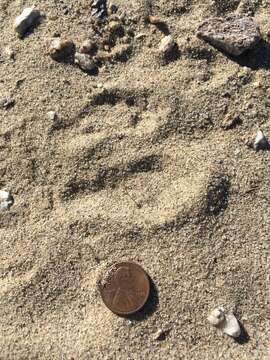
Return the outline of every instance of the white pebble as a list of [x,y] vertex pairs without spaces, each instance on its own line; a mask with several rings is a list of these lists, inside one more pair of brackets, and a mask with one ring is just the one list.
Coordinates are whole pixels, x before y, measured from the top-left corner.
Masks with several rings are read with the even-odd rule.
[[219,326],[225,320],[225,316],[224,309],[220,307],[221,308],[218,308],[214,309],[208,317],[209,318],[207,318],[210,324],[214,326]]
[[239,337],[241,333],[241,329],[238,321],[234,315],[234,314],[230,313],[232,314],[225,314],[225,321],[222,329],[224,333],[234,338],[238,338]]
[[269,145],[270,146],[268,141],[264,134],[261,130],[258,130],[257,135],[254,142],[253,146],[256,151],[261,150],[269,149]]
[[234,315],[233,313],[226,313],[222,307],[219,307],[212,311],[208,318],[207,318],[209,323],[214,326],[220,329],[226,334],[234,338],[238,338],[239,337],[241,333],[241,329],[238,321]]
[[171,35],[168,35],[161,40],[159,48],[159,51],[163,53],[168,53],[172,51],[176,44]]
[[0,190],[0,211],[7,210],[13,205],[14,201],[12,196],[9,192],[2,190]]
[[35,24],[35,23],[40,16],[40,12],[32,7],[28,7],[30,8],[25,8],[21,14],[15,19],[14,26],[15,31],[21,36],[23,36],[28,29]]
[[56,119],[56,113],[54,111],[51,111],[47,112],[47,115],[48,119],[52,121]]

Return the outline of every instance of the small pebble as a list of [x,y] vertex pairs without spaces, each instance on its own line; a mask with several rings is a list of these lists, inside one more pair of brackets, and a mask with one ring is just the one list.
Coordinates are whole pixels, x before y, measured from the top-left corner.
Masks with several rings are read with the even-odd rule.
[[167,335],[167,331],[165,331],[161,329],[160,329],[153,335],[153,339],[157,341],[163,341],[165,340]]
[[223,328],[223,332],[229,336],[233,337],[234,338],[238,338],[241,334],[241,329],[238,321],[234,315],[234,314],[230,313],[232,314],[225,314],[225,320]]
[[75,51],[75,47],[74,43],[70,40],[62,40],[59,38],[53,38],[51,41],[49,49],[49,54],[53,60],[60,61],[62,61],[73,55],[74,51]]
[[14,25],[14,29],[19,35],[21,37],[25,35],[26,31],[30,29],[36,23],[40,16],[40,12],[32,7],[28,7],[30,8],[25,8],[21,14],[15,20]]
[[169,35],[165,37],[161,40],[159,47],[159,51],[165,54],[167,54],[171,52],[175,46],[176,44],[172,36],[170,35]]
[[14,202],[13,196],[8,192],[3,190],[0,190],[0,211],[8,210],[13,204]]
[[15,54],[14,50],[8,47],[7,46],[4,50],[4,54],[8,60],[15,60]]
[[149,19],[149,23],[154,25],[163,24],[164,22],[160,17],[156,16],[152,16],[150,15],[148,19]]
[[90,72],[95,70],[96,69],[96,65],[91,56],[89,55],[77,52],[75,54],[75,64],[77,64],[81,69],[86,71],[90,71]]
[[256,138],[255,138],[253,146],[254,150],[258,151],[261,150],[269,150],[270,146],[270,145],[267,138],[265,137],[264,133],[260,130],[258,130]]
[[0,109],[5,109],[5,110],[10,108],[14,106],[15,102],[15,100],[11,98],[4,98],[0,100]]
[[238,321],[234,315],[233,313],[226,313],[224,309],[220,307],[212,311],[210,315],[207,317],[208,321],[211,325],[216,327],[220,329],[225,334],[234,338],[238,338],[241,334],[241,328]]
[[49,120],[54,121],[55,120],[57,116],[55,112],[53,111],[49,111],[48,113],[47,111],[47,116]]
[[225,316],[224,309],[220,307],[213,310],[207,318],[209,323],[214,326],[218,326],[222,324],[225,320]]
[[110,32],[114,32],[118,30],[121,26],[121,24],[117,21],[111,21],[109,24],[109,28]]
[[96,44],[90,40],[88,39],[84,41],[81,46],[79,51],[80,53],[89,54],[93,54],[95,52],[96,48]]

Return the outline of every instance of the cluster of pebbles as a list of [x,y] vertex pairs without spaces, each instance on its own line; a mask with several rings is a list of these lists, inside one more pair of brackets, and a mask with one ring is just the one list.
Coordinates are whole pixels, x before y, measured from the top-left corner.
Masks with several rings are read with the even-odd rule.
[[[128,40],[123,44],[116,46],[114,39],[119,33],[123,37],[126,35],[121,21],[117,16],[113,16],[105,26],[105,31],[108,35],[108,41],[101,50],[98,43],[92,39],[85,39],[77,49],[73,41],[68,39],[56,38],[51,39],[49,46],[48,53],[53,61],[70,61],[78,66],[84,71],[91,73],[97,70],[99,64],[103,61],[107,61],[114,57],[120,56],[131,48]],[[205,20],[198,26],[197,37],[206,42],[230,56],[236,57],[241,55],[258,44],[262,38],[259,27],[256,23],[253,18],[244,15],[236,14],[225,17],[216,17]],[[239,323],[233,313],[228,313],[221,306],[212,311],[208,318],[209,323],[231,337],[238,338],[241,334],[241,328]],[[39,10],[32,7],[24,9],[22,13],[15,19],[14,26],[14,30],[18,33],[19,37],[23,38],[29,29],[38,24],[41,14]],[[167,35],[161,40],[158,50],[161,54],[167,55],[174,50],[177,44],[171,35]],[[96,16],[101,19],[107,16],[106,0],[94,0],[92,6],[92,16]],[[251,145],[255,151],[269,149],[269,142],[262,131],[258,130],[255,140]],[[10,193],[6,191],[0,190],[0,210],[8,210],[13,204],[14,200]],[[149,23],[155,25],[161,24],[163,20],[156,16],[149,16]],[[8,107],[9,103],[5,100],[0,105],[3,108]],[[51,118],[55,118],[55,113],[51,112],[47,114]]]

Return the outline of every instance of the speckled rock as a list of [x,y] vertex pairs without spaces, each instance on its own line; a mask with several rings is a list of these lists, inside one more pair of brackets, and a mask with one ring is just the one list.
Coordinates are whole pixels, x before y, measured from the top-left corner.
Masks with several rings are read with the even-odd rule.
[[250,17],[235,14],[222,18],[218,17],[207,19],[200,25],[197,32],[197,36],[201,39],[209,43],[219,49],[233,56],[238,56],[247,50],[252,48],[262,39],[259,27],[254,20]]
[[96,65],[91,56],[87,54],[76,52],[75,57],[75,64],[77,64],[82,70],[92,72],[90,71],[94,71],[96,69]]
[[70,57],[75,51],[75,47],[74,43],[70,40],[65,40],[58,38],[53,38],[50,43],[49,52],[49,54],[53,60],[60,61],[62,61]]
[[172,36],[170,35],[169,35],[165,37],[161,40],[159,47],[159,51],[162,53],[167,54],[171,52],[176,45],[176,44]]

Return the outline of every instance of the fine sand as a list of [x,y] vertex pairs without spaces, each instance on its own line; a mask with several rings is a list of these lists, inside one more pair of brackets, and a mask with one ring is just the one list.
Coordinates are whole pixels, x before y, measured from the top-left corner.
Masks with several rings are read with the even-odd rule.
[[[92,22],[89,0],[40,0],[35,2],[44,15],[40,25],[21,41],[13,31],[13,20],[25,7],[34,4],[23,0],[0,0],[0,98],[8,97],[16,101],[9,109],[0,109],[0,189],[10,190],[16,200],[10,211],[0,212],[0,360],[53,359],[58,360],[117,359],[124,360],[171,359],[204,360],[211,359],[269,360],[270,310],[269,302],[270,153],[266,151],[254,152],[245,142],[254,139],[259,126],[270,138],[270,44],[266,35],[270,29],[270,3],[266,0],[140,0],[115,0],[123,30],[111,38],[105,25]],[[151,298],[144,311],[129,318],[121,318],[110,312],[103,304],[96,283],[108,265],[121,260],[132,260],[142,265],[152,278],[153,286]],[[204,17],[234,12],[251,10],[261,28],[264,41],[238,59],[232,59],[196,38],[196,28]],[[54,35],[72,39],[78,47],[86,37],[94,38],[100,48],[109,41],[108,49],[115,55],[101,64],[97,76],[88,75],[72,64],[55,62],[47,54],[47,41]],[[206,320],[208,313],[218,306],[234,311],[245,329],[243,338],[237,342],[211,327]],[[171,33],[179,47],[170,59],[163,59],[157,51],[161,38]],[[161,16],[168,24],[158,27],[144,21],[149,14]],[[233,128],[226,130],[222,127],[224,119],[237,116],[241,119]],[[159,329],[166,331],[166,339],[158,342],[154,336]],[[54,121],[47,116],[48,111],[56,111],[57,117]],[[14,61],[8,57],[7,47],[14,51]]]

